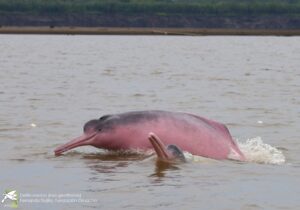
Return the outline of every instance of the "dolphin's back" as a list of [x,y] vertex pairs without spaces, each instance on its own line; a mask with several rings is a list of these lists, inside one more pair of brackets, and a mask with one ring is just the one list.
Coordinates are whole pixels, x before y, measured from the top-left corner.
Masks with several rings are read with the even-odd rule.
[[236,151],[239,155],[241,153],[232,138],[227,127],[223,124],[192,114],[187,113],[151,110],[153,111],[140,111],[128,112],[112,115],[108,115],[101,117],[103,120],[103,126],[107,129],[112,129],[119,130],[120,135],[116,136],[124,142],[122,148],[131,147],[144,149],[148,147],[152,148],[147,138],[149,133],[153,132],[160,137],[164,144],[174,144],[186,151],[188,151],[195,155],[199,155],[207,157],[211,157],[217,159],[226,159],[231,151],[232,150]]

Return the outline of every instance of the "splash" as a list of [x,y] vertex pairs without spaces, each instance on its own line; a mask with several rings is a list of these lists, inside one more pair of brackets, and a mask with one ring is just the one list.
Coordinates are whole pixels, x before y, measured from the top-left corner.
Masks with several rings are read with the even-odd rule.
[[274,147],[270,145],[263,142],[261,138],[262,137],[257,137],[246,140],[246,142],[239,142],[237,139],[237,142],[241,151],[242,151],[245,156],[247,161],[250,162],[260,163],[267,164],[283,164],[285,161],[285,157],[281,151]]
[[192,155],[191,153],[184,151],[184,155],[186,159],[186,160],[194,162],[208,163],[215,162],[218,161],[210,158],[208,158],[204,157],[195,155]]

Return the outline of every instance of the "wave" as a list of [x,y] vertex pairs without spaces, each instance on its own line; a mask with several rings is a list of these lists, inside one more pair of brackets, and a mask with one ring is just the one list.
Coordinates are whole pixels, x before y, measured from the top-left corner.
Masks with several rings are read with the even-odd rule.
[[[237,140],[236,141],[240,149],[245,156],[247,162],[259,163],[264,164],[281,164],[285,163],[286,159],[284,155],[280,150],[275,147],[268,144],[264,143],[261,137],[256,137],[254,138],[248,139],[244,142]],[[184,152],[186,159],[193,162],[210,163],[216,160],[200,156],[194,155],[188,152]]]
[[285,163],[286,159],[284,155],[280,150],[275,147],[268,144],[264,143],[261,137],[254,137],[256,138],[247,139],[246,142],[242,142],[238,140],[237,141],[239,147],[243,154],[245,155],[247,162],[251,162],[267,164],[281,164]]

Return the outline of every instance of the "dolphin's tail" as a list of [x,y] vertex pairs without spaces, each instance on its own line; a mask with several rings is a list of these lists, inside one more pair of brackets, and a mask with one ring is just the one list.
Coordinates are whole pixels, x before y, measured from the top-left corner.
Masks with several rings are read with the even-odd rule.
[[246,159],[244,155],[238,147],[236,143],[233,140],[234,144],[232,148],[231,146],[230,154],[229,152],[228,159],[243,161],[247,160]]

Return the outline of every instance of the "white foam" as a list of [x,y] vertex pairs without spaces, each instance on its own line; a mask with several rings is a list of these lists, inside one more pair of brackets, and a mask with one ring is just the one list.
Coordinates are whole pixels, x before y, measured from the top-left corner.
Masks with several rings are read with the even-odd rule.
[[218,160],[216,160],[209,158],[204,157],[195,155],[192,155],[191,153],[184,151],[184,155],[187,161],[197,162],[206,163],[215,162]]
[[270,145],[263,142],[261,137],[257,137],[246,140],[246,142],[241,142],[237,140],[238,145],[240,149],[245,156],[247,161],[250,162],[262,163],[269,164],[283,164],[285,161],[285,157],[281,151],[274,147]]

